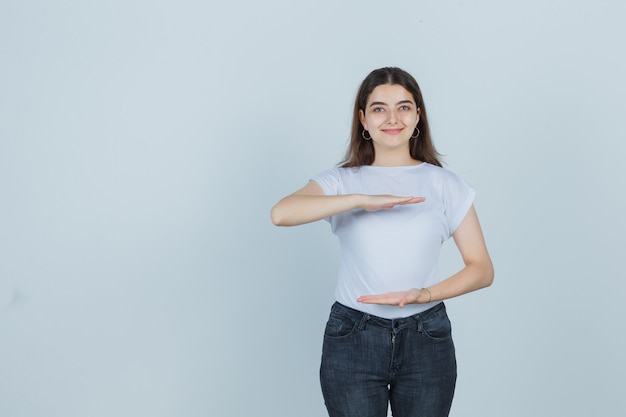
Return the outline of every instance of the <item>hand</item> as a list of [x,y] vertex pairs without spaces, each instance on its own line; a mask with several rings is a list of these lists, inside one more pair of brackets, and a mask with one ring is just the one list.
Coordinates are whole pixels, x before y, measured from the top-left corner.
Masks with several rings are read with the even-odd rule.
[[372,304],[389,305],[402,307],[406,304],[414,304],[418,303],[422,290],[413,288],[407,291],[392,292],[384,294],[360,296],[356,301],[366,304]]
[[383,209],[388,210],[398,205],[403,205],[420,203],[426,200],[424,197],[401,197],[390,195],[366,195],[367,199],[363,207],[366,211],[377,211]]

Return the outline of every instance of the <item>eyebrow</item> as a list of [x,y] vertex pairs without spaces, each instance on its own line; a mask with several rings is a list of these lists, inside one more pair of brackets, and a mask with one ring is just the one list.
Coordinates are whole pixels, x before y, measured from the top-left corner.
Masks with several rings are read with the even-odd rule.
[[[396,104],[396,105],[405,104],[414,104],[413,101],[409,100],[403,100],[397,103]],[[383,102],[372,102],[369,107],[375,106],[378,105],[382,105],[386,106],[387,104]]]

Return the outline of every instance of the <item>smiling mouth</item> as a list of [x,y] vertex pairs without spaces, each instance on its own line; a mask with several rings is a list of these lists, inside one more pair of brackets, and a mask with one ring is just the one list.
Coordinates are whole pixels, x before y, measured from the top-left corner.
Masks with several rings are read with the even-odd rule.
[[390,135],[396,135],[400,133],[403,129],[384,129],[383,132]]

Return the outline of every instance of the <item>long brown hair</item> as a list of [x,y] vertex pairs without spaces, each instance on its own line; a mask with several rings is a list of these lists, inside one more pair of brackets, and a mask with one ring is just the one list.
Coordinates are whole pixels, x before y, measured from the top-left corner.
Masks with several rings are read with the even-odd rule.
[[417,126],[420,132],[418,138],[410,140],[409,145],[411,158],[442,167],[439,156],[432,142],[425,106],[418,83],[408,72],[396,67],[386,67],[372,71],[362,82],[356,97],[354,107],[350,142],[343,161],[339,163],[341,167],[354,167],[373,164],[375,156],[375,151],[371,140],[364,140],[363,135],[364,130],[359,117],[359,110],[365,111],[367,101],[373,90],[380,85],[400,85],[411,93],[419,110],[420,118]]

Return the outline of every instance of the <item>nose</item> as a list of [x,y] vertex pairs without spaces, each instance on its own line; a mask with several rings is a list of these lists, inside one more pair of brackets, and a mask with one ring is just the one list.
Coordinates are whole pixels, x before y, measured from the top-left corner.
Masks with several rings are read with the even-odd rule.
[[388,122],[394,124],[397,122],[397,115],[395,110],[390,110],[388,113]]

